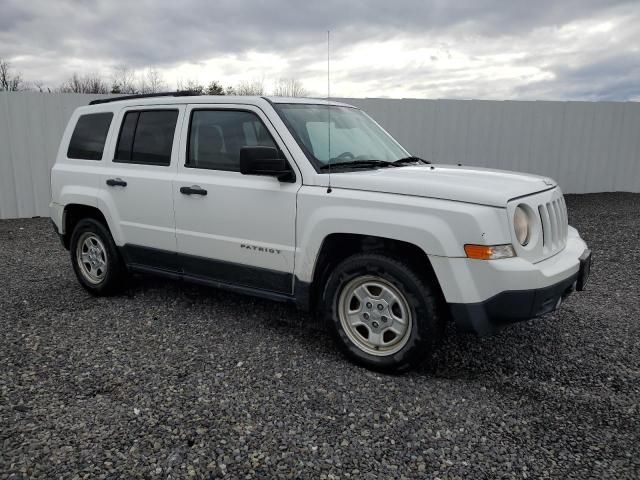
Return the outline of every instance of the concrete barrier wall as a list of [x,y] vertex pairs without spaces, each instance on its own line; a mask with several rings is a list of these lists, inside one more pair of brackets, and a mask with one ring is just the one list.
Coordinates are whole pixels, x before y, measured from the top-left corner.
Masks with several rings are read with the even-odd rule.
[[[458,163],[542,174],[556,179],[566,193],[583,193],[609,191],[625,191],[640,192],[640,103],[538,102],[454,100],[384,99],[340,99],[364,109],[390,132],[411,152],[435,163]],[[104,95],[50,94],[30,92],[4,93],[0,94],[0,218],[47,216],[50,194],[49,173],[57,152],[59,141],[69,117],[75,108]]]

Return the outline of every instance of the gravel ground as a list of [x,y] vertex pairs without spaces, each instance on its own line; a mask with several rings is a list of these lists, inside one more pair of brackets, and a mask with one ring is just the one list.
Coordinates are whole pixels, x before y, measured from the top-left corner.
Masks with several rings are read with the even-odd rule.
[[67,257],[46,219],[0,221],[0,478],[213,478],[226,475],[230,478],[633,478],[640,478],[640,247],[640,194],[599,194],[567,197],[571,220],[593,249],[595,257],[589,290],[572,296],[559,312],[506,329],[494,337],[480,339],[449,328],[449,337],[430,364],[402,376],[384,376],[354,366],[338,354],[328,334],[304,326],[307,318],[289,306],[148,277],[138,277],[128,295],[104,299],[91,298],[76,282]]

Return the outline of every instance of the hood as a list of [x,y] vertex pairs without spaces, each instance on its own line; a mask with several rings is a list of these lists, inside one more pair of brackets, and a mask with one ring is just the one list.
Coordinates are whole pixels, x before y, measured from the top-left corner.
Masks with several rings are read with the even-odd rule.
[[505,207],[510,199],[528,195],[553,188],[557,185],[552,179],[535,175],[476,167],[441,165],[418,165],[414,166],[391,167],[374,170],[359,170],[347,172],[331,173],[331,183],[333,187],[436,198],[500,207]]

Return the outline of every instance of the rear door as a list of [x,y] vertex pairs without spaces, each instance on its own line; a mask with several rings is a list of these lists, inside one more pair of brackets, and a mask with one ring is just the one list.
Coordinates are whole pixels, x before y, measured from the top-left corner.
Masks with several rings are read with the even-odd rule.
[[242,175],[239,170],[239,153],[242,146],[264,146],[277,147],[285,154],[292,168],[296,168],[277,133],[261,109],[250,105],[189,105],[185,114],[185,124],[177,176],[174,183],[177,247],[185,275],[206,280],[272,292],[292,294],[293,283],[295,236],[296,194],[301,184],[301,176],[297,169],[295,183],[284,183],[271,176]]
[[168,105],[166,106],[132,107],[123,109],[117,116],[118,134],[112,137],[109,162],[100,182],[101,193],[100,198],[101,210],[110,212],[113,227],[117,232],[117,244],[121,246],[128,262],[136,266],[172,271],[177,271],[175,225],[172,184],[176,174],[180,139],[178,133],[185,110],[185,105]]

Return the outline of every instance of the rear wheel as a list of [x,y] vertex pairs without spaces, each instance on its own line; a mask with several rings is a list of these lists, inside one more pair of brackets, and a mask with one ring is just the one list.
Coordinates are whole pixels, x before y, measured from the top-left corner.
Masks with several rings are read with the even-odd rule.
[[439,311],[436,291],[425,278],[413,271],[411,267],[402,260],[379,254],[358,254],[346,259],[337,266],[327,281],[324,297],[326,311],[340,347],[352,360],[367,367],[379,370],[403,371],[417,364],[430,354],[442,334],[443,317]]
[[122,288],[126,274],[126,269],[108,229],[102,223],[90,218],[79,221],[72,234],[70,244],[70,254],[74,271],[81,285],[92,294],[101,296],[111,294]]

